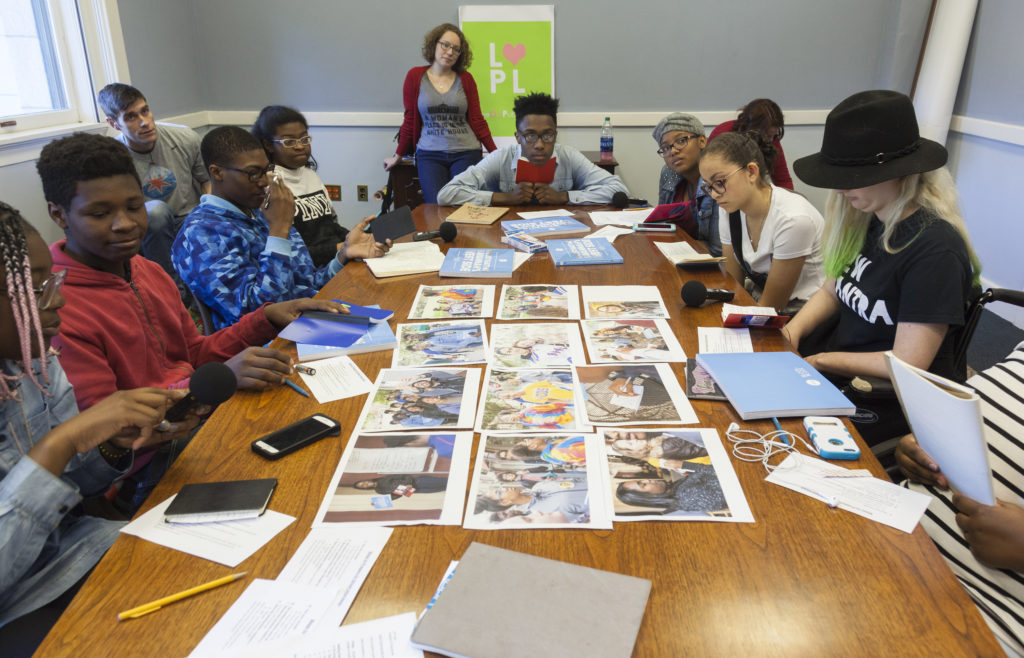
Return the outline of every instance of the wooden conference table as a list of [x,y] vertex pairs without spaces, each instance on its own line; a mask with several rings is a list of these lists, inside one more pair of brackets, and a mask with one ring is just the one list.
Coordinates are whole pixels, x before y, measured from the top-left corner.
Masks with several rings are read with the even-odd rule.
[[[909,535],[766,482],[761,464],[732,461],[757,523],[749,524],[686,522],[619,523],[610,531],[576,530],[469,531],[450,526],[397,527],[346,617],[347,624],[424,608],[449,563],[475,541],[555,559],[650,579],[653,584],[634,656],[847,655],[1001,655],[996,640],[921,527]],[[305,537],[366,396],[321,405],[284,387],[261,393],[241,392],[217,410],[150,497],[144,511],[190,482],[275,477],[280,481],[270,507],[298,519],[235,570],[129,536],[121,536],[97,567],[38,651],[41,656],[158,655],[165,658],[187,655],[254,578],[275,578]],[[740,289],[718,267],[678,270],[651,244],[671,235],[667,233],[625,235],[614,241],[626,264],[555,268],[546,254],[535,255],[508,280],[439,279],[434,273],[376,280],[363,264],[351,263],[321,293],[395,310],[395,322],[404,321],[419,284],[496,283],[650,284],[659,286],[681,344],[690,356],[697,352],[696,326],[720,326],[720,305],[699,309],[683,307],[678,293],[683,282],[697,278],[710,287]],[[323,441],[274,463],[251,454],[248,443],[254,438],[318,411],[343,421],[341,439]],[[239,570],[250,572],[245,582],[216,589],[132,621],[117,623],[116,613]],[[724,429],[737,418],[728,403],[693,400],[702,427]],[[455,247],[499,247],[498,223],[491,226],[460,225]],[[568,617],[545,628],[522,631],[587,633],[586,601]],[[426,205],[413,212],[420,231],[436,227],[452,209]],[[391,351],[353,356],[370,379],[391,362]],[[777,330],[752,331],[757,350],[787,349]],[[862,444],[866,456],[852,466],[883,472]],[[744,423],[745,427],[769,431],[770,422]],[[800,422],[790,419],[785,426],[796,432]],[[681,379],[683,364],[672,364]]]

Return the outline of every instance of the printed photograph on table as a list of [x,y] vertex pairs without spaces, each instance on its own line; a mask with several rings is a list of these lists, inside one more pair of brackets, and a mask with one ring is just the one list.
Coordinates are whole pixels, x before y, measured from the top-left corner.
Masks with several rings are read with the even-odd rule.
[[519,323],[515,324],[492,324],[490,346],[493,364],[510,368],[527,367],[556,367],[585,363],[578,325],[574,323]]
[[557,319],[575,320],[580,318],[578,285],[568,285],[534,284],[536,285],[503,285],[500,297],[500,305],[497,320]]
[[586,318],[653,319],[667,319],[669,314],[663,302],[660,292],[656,286],[582,286],[583,304]]
[[402,324],[398,325],[398,348],[394,353],[392,367],[467,364],[485,363],[487,359],[487,350],[484,321],[480,320],[466,320],[423,323]]
[[616,521],[670,520],[691,521],[755,522],[729,458],[715,429],[681,429],[661,430],[624,428],[601,430],[607,489],[606,500]]
[[464,527],[471,529],[512,529],[565,527],[611,528],[604,491],[604,484],[600,441],[595,434],[498,435],[484,433],[479,446]]
[[585,427],[580,421],[571,369],[513,369],[489,367],[485,377],[486,385],[480,401],[476,430],[505,433],[525,432],[578,431]]
[[583,320],[581,324],[586,341],[591,363],[614,362],[681,362],[686,360],[686,355],[667,322],[661,319],[649,320]]
[[455,429],[472,427],[480,376],[480,369],[454,368],[391,368],[381,370],[362,410],[353,432],[380,432],[410,429],[435,428]]
[[638,365],[602,365],[580,366],[575,369],[582,395],[581,417],[584,423],[591,425],[656,424],[690,424],[698,422],[697,416],[685,395],[674,373],[667,363]]
[[463,510],[463,496],[467,482],[472,439],[472,432],[356,435],[348,444],[318,512],[314,525],[347,524],[368,525],[459,524]]
[[420,285],[407,319],[435,319],[479,317],[484,318],[491,317],[494,304],[494,285],[470,286],[428,286]]

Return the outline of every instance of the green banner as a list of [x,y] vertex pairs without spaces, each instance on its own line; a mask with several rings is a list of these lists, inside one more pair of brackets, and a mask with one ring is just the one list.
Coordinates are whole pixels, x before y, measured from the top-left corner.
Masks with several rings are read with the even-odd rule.
[[[553,20],[526,21],[522,20],[466,20],[463,13],[462,29],[473,49],[473,60],[468,70],[476,81],[480,96],[481,109],[494,137],[512,137],[516,129],[513,112],[513,101],[516,97],[533,92],[553,93]],[[480,11],[499,8],[473,7]]]

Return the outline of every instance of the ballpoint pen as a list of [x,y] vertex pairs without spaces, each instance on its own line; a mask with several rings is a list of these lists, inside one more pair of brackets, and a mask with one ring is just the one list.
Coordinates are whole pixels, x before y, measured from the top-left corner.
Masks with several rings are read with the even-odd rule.
[[297,392],[305,397],[309,397],[309,393],[299,386],[293,382],[285,378],[282,382]]
[[118,621],[137,618],[157,610],[164,606],[235,581],[247,575],[247,571],[223,577],[166,597],[153,601],[118,614]]

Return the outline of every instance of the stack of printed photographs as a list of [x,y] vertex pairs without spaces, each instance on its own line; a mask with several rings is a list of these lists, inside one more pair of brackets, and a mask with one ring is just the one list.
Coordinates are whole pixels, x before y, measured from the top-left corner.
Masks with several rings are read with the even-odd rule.
[[[317,518],[317,524],[462,524],[471,529],[611,528],[612,521],[688,520],[754,522],[717,430],[683,428],[699,421],[670,363],[685,363],[688,358],[667,321],[669,315],[657,286],[503,285],[497,297],[493,285],[420,286],[406,323],[396,326],[397,345],[390,368],[381,370],[363,408]],[[474,431],[480,434],[473,471],[469,466]],[[496,318],[488,338],[484,317]],[[462,494],[468,481],[470,493],[464,511]]]

